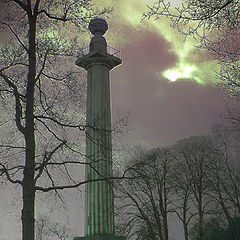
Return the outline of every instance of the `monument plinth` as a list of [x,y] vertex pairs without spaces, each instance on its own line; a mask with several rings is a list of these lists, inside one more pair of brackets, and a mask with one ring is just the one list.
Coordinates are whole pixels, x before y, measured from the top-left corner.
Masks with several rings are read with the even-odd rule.
[[112,184],[112,150],[111,127],[110,89],[110,84],[109,73],[111,69],[122,63],[119,55],[119,51],[108,46],[106,40],[103,36],[108,28],[107,22],[101,18],[95,18],[90,21],[89,26],[90,32],[94,35],[91,39],[89,48],[77,60],[75,64],[87,70],[87,99],[86,122],[86,157],[85,180],[94,180],[86,184],[85,199],[85,237],[75,237],[74,240],[124,240],[126,237],[115,236],[114,217],[114,202]]

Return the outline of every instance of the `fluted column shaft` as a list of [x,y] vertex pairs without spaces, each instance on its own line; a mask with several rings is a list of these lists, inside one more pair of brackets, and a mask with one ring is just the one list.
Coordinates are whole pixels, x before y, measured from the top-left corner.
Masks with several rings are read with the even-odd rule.
[[[86,180],[92,179],[107,178],[112,176],[112,154],[111,150],[112,146],[111,139],[111,123],[110,100],[110,93],[109,70],[108,66],[99,58],[95,58],[87,70],[88,71],[87,102],[87,127],[86,150],[87,162],[91,165],[86,165]],[[106,234],[113,235],[114,231],[113,202],[113,195],[110,180],[106,181],[99,181],[88,183],[86,186],[86,192],[85,223],[85,234],[89,236]]]

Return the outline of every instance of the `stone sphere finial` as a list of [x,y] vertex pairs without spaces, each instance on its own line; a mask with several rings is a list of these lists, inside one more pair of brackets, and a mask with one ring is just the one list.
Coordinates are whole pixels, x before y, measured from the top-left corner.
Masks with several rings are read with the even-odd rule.
[[101,36],[105,34],[108,29],[108,25],[105,19],[101,18],[94,18],[90,21],[88,29],[91,33],[96,36]]

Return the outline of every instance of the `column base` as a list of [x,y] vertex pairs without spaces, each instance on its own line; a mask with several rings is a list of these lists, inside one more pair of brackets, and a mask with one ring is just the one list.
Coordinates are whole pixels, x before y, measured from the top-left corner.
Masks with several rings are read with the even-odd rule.
[[93,236],[78,237],[74,237],[73,240],[126,240],[126,237],[125,236],[121,236],[107,235],[95,235]]

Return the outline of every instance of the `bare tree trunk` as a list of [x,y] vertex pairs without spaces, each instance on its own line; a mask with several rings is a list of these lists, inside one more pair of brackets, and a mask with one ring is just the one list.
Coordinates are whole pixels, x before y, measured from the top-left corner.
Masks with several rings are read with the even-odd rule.
[[184,233],[184,239],[187,240],[188,240],[188,228],[186,223],[183,223]]
[[202,206],[202,202],[200,198],[199,205],[199,227],[198,225],[199,229],[199,234],[200,240],[203,240],[204,233],[203,230],[203,217]]
[[188,240],[188,227],[187,218],[186,203],[184,203],[183,214],[183,219],[182,224],[183,222],[184,235],[184,239],[187,240]]
[[27,148],[26,159],[26,163],[24,171],[23,188],[23,199],[22,220],[22,240],[33,240],[34,238],[34,204],[35,198],[34,179],[34,154],[33,149],[29,149],[30,147],[29,145],[33,145],[31,147],[33,147],[34,143],[29,142],[32,140],[27,140],[28,147]]
[[167,214],[166,211],[163,217],[163,222],[164,236],[164,240],[168,240],[168,225]]
[[34,179],[35,165],[35,145],[34,122],[34,91],[36,71],[36,49],[35,45],[36,37],[36,17],[32,16],[32,12],[28,12],[29,24],[29,50],[28,54],[29,58],[29,70],[27,78],[26,108],[26,112],[25,114],[26,118],[25,137],[26,150],[23,183],[23,198],[22,221],[22,240],[34,240],[34,216],[35,194],[35,183]]

